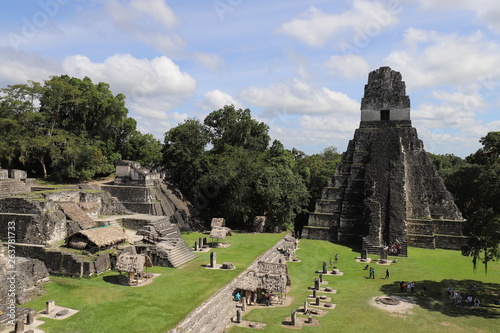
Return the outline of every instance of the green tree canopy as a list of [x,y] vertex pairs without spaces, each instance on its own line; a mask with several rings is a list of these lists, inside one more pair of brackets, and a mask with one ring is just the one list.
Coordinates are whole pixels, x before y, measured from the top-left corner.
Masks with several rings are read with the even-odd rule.
[[30,81],[26,84],[17,84],[1,89],[0,106],[0,129],[4,135],[0,140],[0,163],[5,167],[25,168],[31,173],[40,173],[45,177],[49,174],[57,174],[58,176],[77,179],[89,179],[97,175],[106,175],[114,171],[114,162],[124,157],[146,163],[160,162],[161,143],[150,135],[143,135],[136,130],[136,123],[134,119],[127,117],[128,111],[125,106],[125,96],[121,94],[113,95],[107,83],[94,84],[88,77],[80,79],[63,75],[51,77],[42,84]]
[[467,222],[464,232],[470,237],[467,248],[462,252],[473,257],[473,265],[475,270],[478,260],[484,262],[486,272],[489,261],[498,259],[500,254],[500,208],[498,204],[500,200],[500,153],[498,149],[500,142],[500,132],[490,132],[479,141],[484,145],[475,153],[466,158],[467,163],[458,163],[459,167],[449,174],[445,179],[446,186],[454,196],[457,205]]

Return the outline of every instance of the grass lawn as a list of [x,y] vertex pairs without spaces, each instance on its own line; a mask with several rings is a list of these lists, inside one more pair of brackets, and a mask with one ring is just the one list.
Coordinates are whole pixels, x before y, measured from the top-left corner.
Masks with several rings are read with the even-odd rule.
[[[137,288],[118,285],[113,283],[118,272],[110,272],[91,279],[79,279],[51,276],[52,282],[46,285],[47,294],[22,306],[34,308],[39,311],[45,308],[45,301],[54,299],[58,305],[80,310],[80,312],[64,320],[41,319],[47,322],[39,327],[49,333],[111,333],[115,332],[140,333],[166,332],[177,324],[191,311],[219,289],[235,277],[256,258],[277,242],[285,234],[234,234],[226,239],[231,247],[216,250],[218,263],[231,262],[237,267],[233,271],[208,270],[201,266],[208,264],[210,252],[197,253],[197,258],[177,269],[160,267],[152,267],[147,271],[162,274],[149,285]],[[182,235],[190,247],[198,238],[208,236],[198,233],[191,233]]]
[[[360,255],[350,248],[323,241],[301,240],[297,254],[301,262],[288,264],[292,282],[292,289],[288,296],[294,298],[293,304],[285,308],[260,308],[248,312],[242,319],[263,322],[268,326],[258,332],[290,332],[298,331],[281,327],[281,323],[292,311],[297,309],[312,292],[307,290],[318,275],[314,271],[321,270],[323,261],[329,262],[335,253],[339,253],[339,262],[335,264],[344,274],[343,276],[325,276],[324,280],[329,281],[328,285],[337,290],[337,294],[332,295],[332,302],[338,305],[324,317],[319,317],[320,327],[304,327],[298,332],[365,332],[369,333],[408,332],[414,333],[447,332],[500,332],[500,307],[492,304],[494,297],[500,298],[500,266],[498,262],[490,263],[488,274],[484,274],[483,266],[479,266],[475,274],[472,270],[471,258],[461,256],[460,252],[456,251],[409,248],[409,258],[398,258],[398,263],[387,266],[369,264],[376,269],[376,279],[368,279],[369,272],[362,269],[366,264],[355,262],[354,258]],[[399,281],[415,281],[417,292],[424,284],[427,289],[426,296],[415,296],[416,303],[411,314],[396,316],[368,304],[372,297],[386,295],[401,295]],[[467,293],[473,281],[477,286],[477,290],[481,303],[480,309],[476,310],[444,303],[438,293],[449,286]],[[251,329],[232,327],[229,332],[251,332]],[[387,267],[391,274],[388,280],[383,279]],[[370,255],[375,260],[378,256]]]

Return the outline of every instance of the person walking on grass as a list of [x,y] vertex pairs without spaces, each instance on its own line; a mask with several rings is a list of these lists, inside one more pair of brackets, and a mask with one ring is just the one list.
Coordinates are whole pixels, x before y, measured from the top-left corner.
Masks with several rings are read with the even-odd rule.
[[385,278],[383,279],[388,279],[390,275],[390,273],[388,269],[387,269],[385,274]]

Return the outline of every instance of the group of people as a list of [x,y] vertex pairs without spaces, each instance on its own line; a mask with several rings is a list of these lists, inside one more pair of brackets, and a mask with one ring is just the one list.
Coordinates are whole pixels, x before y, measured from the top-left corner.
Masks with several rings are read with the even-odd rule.
[[[247,299],[247,304],[254,305],[256,305],[258,301],[258,296],[256,292],[252,292],[251,295],[251,300],[249,296]],[[261,300],[263,299],[266,305],[269,306],[271,303],[271,294],[268,292],[261,294]],[[239,291],[238,290],[234,296],[234,301],[238,302],[242,301],[242,297]]]
[[401,252],[402,247],[400,242],[397,240],[391,242],[387,245],[388,244],[384,242],[384,249],[386,250],[389,255],[399,255]]
[[[415,282],[410,282],[406,283],[404,282],[400,282],[400,290],[403,294],[408,295],[413,295],[415,291]],[[423,285],[422,284],[420,291],[421,296],[424,296],[426,292],[426,287]]]
[[[447,295],[450,300],[454,302],[455,306],[460,306],[463,301],[466,306],[470,306],[476,308],[478,308],[480,304],[480,301],[478,297],[474,297],[470,294],[466,294],[463,296],[461,291],[459,290],[454,290],[451,286],[446,289],[446,291]],[[476,289],[476,285],[472,283],[471,288],[471,293],[475,293]]]

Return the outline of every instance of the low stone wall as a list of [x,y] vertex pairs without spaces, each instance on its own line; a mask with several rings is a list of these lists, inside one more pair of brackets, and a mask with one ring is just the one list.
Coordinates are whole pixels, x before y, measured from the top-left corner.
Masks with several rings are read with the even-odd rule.
[[121,202],[134,203],[132,202],[139,203],[153,203],[152,195],[150,189],[146,187],[128,186],[120,186],[102,185],[101,188],[120,200]]
[[440,235],[435,235],[435,243],[437,248],[447,249],[454,250],[461,250],[461,248],[467,244],[468,238],[469,237],[464,236],[460,236]]
[[152,221],[142,219],[128,218],[124,217],[123,219],[122,217],[122,223],[123,227],[135,230],[139,230],[140,229]]
[[[8,259],[0,255],[0,284],[0,299],[3,301],[12,298],[8,297],[11,289],[15,289],[14,301],[18,304],[23,304],[37,297],[43,290],[42,286],[49,281],[49,274],[45,266],[42,261],[35,259],[22,257],[16,251],[15,266],[15,270],[8,270]],[[5,303],[1,305],[7,305]]]
[[431,235],[418,235],[408,234],[407,236],[408,242],[408,246],[418,247],[422,248],[435,249],[436,247],[435,241],[435,237]]
[[303,228],[303,229],[301,237],[303,238],[317,240],[330,240],[330,236],[331,232],[330,228],[314,227],[307,227],[307,226]]
[[26,244],[16,244],[16,255],[37,259],[43,262],[50,274],[74,277],[88,277],[105,272],[111,269],[111,261],[109,253],[102,253],[97,256],[97,258],[78,255],[71,253],[66,253],[53,249],[47,249],[41,246]]

